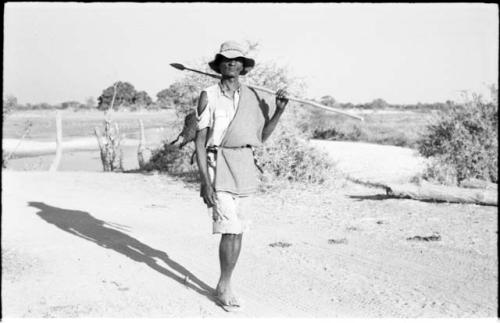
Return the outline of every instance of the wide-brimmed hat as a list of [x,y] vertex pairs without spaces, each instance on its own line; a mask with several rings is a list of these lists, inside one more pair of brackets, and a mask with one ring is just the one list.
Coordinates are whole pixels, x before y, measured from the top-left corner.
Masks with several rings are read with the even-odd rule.
[[222,57],[230,58],[242,58],[244,62],[244,68],[240,74],[243,75],[247,74],[255,65],[255,61],[253,59],[246,57],[247,51],[245,47],[241,44],[235,41],[228,41],[223,43],[220,47],[220,51],[215,56],[214,60],[208,63],[211,69],[220,74],[220,68],[219,70],[220,61]]

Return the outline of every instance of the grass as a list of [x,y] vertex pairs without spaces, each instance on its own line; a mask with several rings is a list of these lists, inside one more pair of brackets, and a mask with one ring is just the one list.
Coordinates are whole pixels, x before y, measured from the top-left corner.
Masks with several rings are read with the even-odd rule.
[[305,130],[309,132],[311,137],[315,139],[337,140],[344,141],[356,141],[413,148],[416,148],[418,139],[423,135],[426,126],[435,118],[434,112],[404,112],[396,111],[389,113],[382,111],[370,113],[356,113],[364,118],[363,122],[358,121],[345,117],[321,111],[315,111],[310,114],[308,121],[303,126]]
[[[434,114],[428,111],[422,112],[401,112],[387,113],[383,111],[371,113],[362,112],[358,113],[365,121],[361,122],[342,116],[318,110],[310,110],[308,118],[304,119],[301,130],[307,132],[310,137],[317,139],[352,141],[358,141],[415,148],[417,140],[422,134],[427,124],[434,118]],[[33,125],[29,134],[26,139],[39,140],[54,140],[55,134],[55,116],[54,111],[27,111],[23,112],[14,112],[3,119],[3,138],[18,138],[22,136],[27,122],[31,121]],[[164,127],[168,134],[168,138],[173,137],[180,131],[180,124],[173,110],[140,113],[136,112],[114,112],[111,117],[118,122],[122,133],[129,134],[139,132],[138,118],[142,119],[145,129],[158,128]],[[102,127],[104,115],[101,111],[80,112],[63,111],[63,137],[81,137],[94,136],[93,127]]]
[[[32,121],[32,127],[30,132],[26,139],[39,140],[54,140],[55,136],[55,111],[27,111],[25,112],[15,112],[3,117],[3,138],[20,138],[24,131],[27,122]],[[171,129],[172,136],[180,129],[174,111],[142,112],[113,112],[110,117],[119,123],[121,132],[125,134],[131,134],[139,131],[138,118],[143,121],[145,129],[158,128],[164,127],[167,131]],[[104,113],[99,111],[82,112],[62,111],[62,117],[63,139],[66,137],[83,137],[94,136],[94,127],[103,128]]]

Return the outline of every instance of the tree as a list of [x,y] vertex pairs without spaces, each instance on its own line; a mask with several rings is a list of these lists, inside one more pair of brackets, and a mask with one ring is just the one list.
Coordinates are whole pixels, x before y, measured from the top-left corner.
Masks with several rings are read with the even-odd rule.
[[[116,84],[116,94],[115,101],[113,106],[114,110],[118,110],[122,106],[129,106],[134,103],[134,99],[136,95],[136,91],[133,85],[127,82],[118,81]],[[113,98],[114,90],[114,84],[104,90],[98,98],[98,104],[97,109],[105,111],[109,109]]]
[[329,95],[326,95],[322,97],[320,101],[321,104],[331,107],[334,107],[336,105],[336,101],[333,97]]
[[285,87],[291,96],[303,97],[306,86],[304,80],[298,77],[292,76],[288,67],[279,65],[274,62],[263,62],[259,63],[257,62],[256,66],[247,76],[243,78],[243,82],[263,86],[275,91]]
[[30,107],[30,109],[37,110],[49,110],[58,108],[58,106],[54,106],[44,102],[42,103],[35,104],[33,105],[29,105]]
[[61,104],[61,109],[69,109],[67,108],[74,109],[79,109],[84,105],[77,101],[67,101],[62,103]]
[[16,109],[18,102],[16,97],[12,95],[9,95],[5,98],[3,98],[3,111],[4,115],[6,115]]
[[369,105],[371,109],[383,109],[389,107],[389,104],[384,100],[380,98],[373,100]]
[[174,108],[179,116],[182,117],[188,114],[197,104],[198,98],[203,88],[203,84],[198,83],[191,77],[187,76],[185,79],[174,83],[167,88],[161,91],[157,94],[158,102],[162,108]]
[[[157,100],[156,104],[163,109],[175,109],[177,116],[182,119],[196,108],[199,96],[202,90],[218,81],[212,78],[192,72],[185,72],[184,77],[170,85],[168,88],[162,90],[157,93]],[[211,59],[205,58],[189,65],[190,67],[202,71],[209,73],[213,73],[206,63]]]
[[352,109],[356,107],[355,106],[353,103],[348,102],[346,103],[341,103],[340,106],[342,108],[348,109]]
[[96,108],[97,104],[95,99],[93,98],[95,97],[88,97],[85,101],[86,110],[87,109],[92,109]]
[[251,56],[253,52],[257,52],[260,46],[260,43],[256,41],[248,40],[245,41],[248,49],[248,52]]
[[165,89],[164,89],[157,93],[156,96],[157,97],[156,104],[162,109],[167,109],[172,108],[174,107],[170,105],[171,99],[170,101],[171,92],[170,87]]
[[150,96],[144,91],[139,91],[141,92],[136,92],[134,98],[133,97],[133,102],[137,109],[140,109],[145,108],[152,104],[153,102]]

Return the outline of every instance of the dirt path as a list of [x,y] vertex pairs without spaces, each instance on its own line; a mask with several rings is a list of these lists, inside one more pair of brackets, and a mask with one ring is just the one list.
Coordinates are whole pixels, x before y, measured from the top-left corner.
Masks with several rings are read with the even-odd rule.
[[[167,176],[84,172],[26,172],[4,171],[2,175],[2,199],[3,315],[7,317],[272,317],[490,317],[496,316],[497,292],[497,208],[473,205],[435,204],[409,200],[385,199],[381,192],[347,183],[337,191],[290,189],[259,195],[255,201],[262,207],[254,215],[253,230],[245,236],[243,250],[234,275],[235,288],[245,303],[245,312],[227,314],[212,302],[207,292],[216,284],[218,276],[218,236],[211,235],[210,221],[196,189]],[[440,236],[439,241],[411,241],[409,237]]]

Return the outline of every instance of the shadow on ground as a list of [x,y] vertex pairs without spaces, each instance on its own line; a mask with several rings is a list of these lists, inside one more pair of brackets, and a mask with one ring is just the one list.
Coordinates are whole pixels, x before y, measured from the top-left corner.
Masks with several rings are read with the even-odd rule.
[[376,194],[378,195],[350,195],[347,197],[354,199],[358,201],[371,200],[385,200],[389,199],[404,200],[414,200],[419,202],[423,202],[437,204],[460,203],[458,202],[443,201],[427,198],[429,199],[415,199],[410,197],[402,196],[393,196],[381,194]]
[[[160,273],[193,290],[206,297],[215,303],[214,289],[199,279],[184,267],[169,257],[167,253],[153,248],[130,236],[114,228],[123,229],[119,225],[102,221],[92,216],[87,212],[76,210],[64,209],[55,207],[39,202],[28,202],[28,205],[38,209],[37,215],[47,222],[69,233],[92,242],[102,247],[113,250],[135,261],[143,263]],[[170,269],[168,269],[160,265],[160,261]]]

